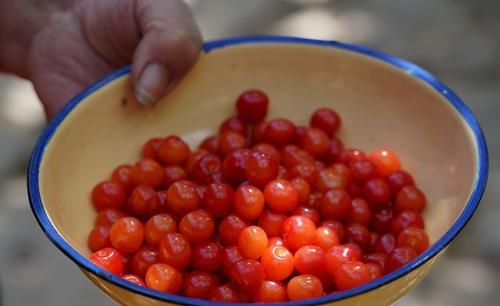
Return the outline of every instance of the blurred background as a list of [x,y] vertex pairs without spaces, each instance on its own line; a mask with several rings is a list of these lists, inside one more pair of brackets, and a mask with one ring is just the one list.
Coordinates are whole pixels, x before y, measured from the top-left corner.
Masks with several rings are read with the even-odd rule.
[[[259,0],[190,0],[190,4],[206,40],[230,36],[256,34],[278,34],[337,40],[366,45],[413,61],[434,73],[460,95],[477,116],[485,132],[489,148],[491,165],[489,183],[479,210],[428,278],[407,296],[398,302],[397,306],[425,306],[497,305],[500,298],[500,209],[500,168],[498,164],[500,156],[500,59],[500,2],[491,0],[468,1],[464,0],[398,0],[345,1]],[[0,263],[3,303],[8,306],[39,305],[63,306],[116,305],[87,281],[76,266],[52,245],[39,228],[30,210],[26,193],[26,169],[32,147],[45,123],[42,109],[30,83],[10,76],[0,75]]]

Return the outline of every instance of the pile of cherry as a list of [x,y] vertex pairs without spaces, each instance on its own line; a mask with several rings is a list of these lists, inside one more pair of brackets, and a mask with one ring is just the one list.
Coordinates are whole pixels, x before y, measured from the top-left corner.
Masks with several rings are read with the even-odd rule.
[[342,142],[334,136],[341,123],[338,113],[328,108],[317,109],[312,115],[309,127],[298,126],[286,119],[265,120],[269,103],[266,94],[258,90],[248,90],[240,95],[236,101],[237,115],[222,122],[217,135],[206,138],[195,152],[179,137],[152,138],[143,146],[141,159],[133,165],[121,165],[114,170],[110,179],[97,184],[92,191],[91,200],[98,214],[87,243],[93,254],[89,257],[95,264],[133,283],[163,292],[222,302],[272,302],[307,299],[359,286],[401,267],[428,248],[429,243],[421,213],[426,204],[426,196],[416,187],[412,175],[402,170],[398,157],[391,150],[380,149],[367,154],[358,149],[344,149]]

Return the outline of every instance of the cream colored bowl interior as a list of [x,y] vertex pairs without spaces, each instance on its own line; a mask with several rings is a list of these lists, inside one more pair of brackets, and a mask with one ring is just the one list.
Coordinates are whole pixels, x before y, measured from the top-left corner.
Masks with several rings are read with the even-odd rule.
[[428,197],[428,204],[424,216],[432,241],[439,239],[459,216],[470,195],[475,178],[477,157],[471,132],[453,107],[434,89],[403,71],[375,59],[348,51],[309,45],[274,44],[237,45],[215,50],[202,56],[196,66],[171,95],[152,109],[141,108],[131,97],[128,77],[124,76],[92,94],[76,107],[62,123],[46,148],[40,170],[40,187],[43,203],[55,227],[74,248],[85,255],[90,254],[85,241],[96,216],[89,199],[90,191],[97,182],[106,179],[117,165],[134,162],[139,156],[141,145],[150,137],[174,134],[182,135],[194,148],[207,135],[214,132],[221,121],[235,112],[234,102],[239,93],[248,88],[259,88],[268,93],[271,101],[269,118],[287,117],[301,124],[307,124],[310,115],[317,107],[328,106],[338,111],[343,120],[339,135],[347,147],[356,147],[368,151],[381,146],[393,149],[401,158],[404,168],[411,172]]

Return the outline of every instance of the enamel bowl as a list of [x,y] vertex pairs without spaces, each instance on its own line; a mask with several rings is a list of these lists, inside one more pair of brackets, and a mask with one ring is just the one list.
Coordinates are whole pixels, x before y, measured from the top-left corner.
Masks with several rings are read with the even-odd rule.
[[204,45],[204,51],[194,68],[171,95],[152,109],[139,106],[132,97],[129,78],[130,67],[119,70],[87,89],[68,103],[43,132],[34,150],[29,168],[28,189],[32,209],[41,227],[52,242],[82,269],[84,274],[103,291],[122,305],[215,305],[210,302],[161,293],[134,285],[101,269],[89,261],[86,240],[96,214],[88,197],[94,184],[108,177],[116,165],[136,161],[143,141],[155,136],[178,134],[185,138],[192,146],[196,146],[202,138],[215,131],[219,123],[234,112],[234,99],[246,88],[260,88],[270,95],[271,102],[269,118],[286,117],[306,125],[310,114],[318,107],[329,106],[338,111],[344,121],[339,136],[347,146],[354,146],[369,151],[379,146],[391,148],[401,157],[404,168],[409,170],[429,199],[424,216],[432,246],[412,262],[400,269],[361,287],[311,300],[283,303],[287,305],[390,305],[418,284],[428,273],[476,210],[486,184],[488,167],[487,150],[482,132],[472,113],[453,92],[427,72],[412,63],[363,47],[334,42],[285,37],[246,37],[209,42]]

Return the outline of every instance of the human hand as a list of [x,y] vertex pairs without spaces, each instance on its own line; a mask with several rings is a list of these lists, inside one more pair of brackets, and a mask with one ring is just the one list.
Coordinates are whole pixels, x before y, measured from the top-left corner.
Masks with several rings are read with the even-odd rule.
[[[198,56],[201,44],[200,35],[186,4],[179,0],[50,0],[56,7],[49,7],[47,17],[33,36],[30,45],[29,52],[22,68],[17,67],[18,71],[32,81],[46,111],[48,118],[52,117],[68,100],[87,86],[119,67],[132,63],[132,80],[137,99],[142,103],[148,105],[153,104],[165,95],[177,83],[193,64]],[[39,1],[29,0],[31,4]]]

